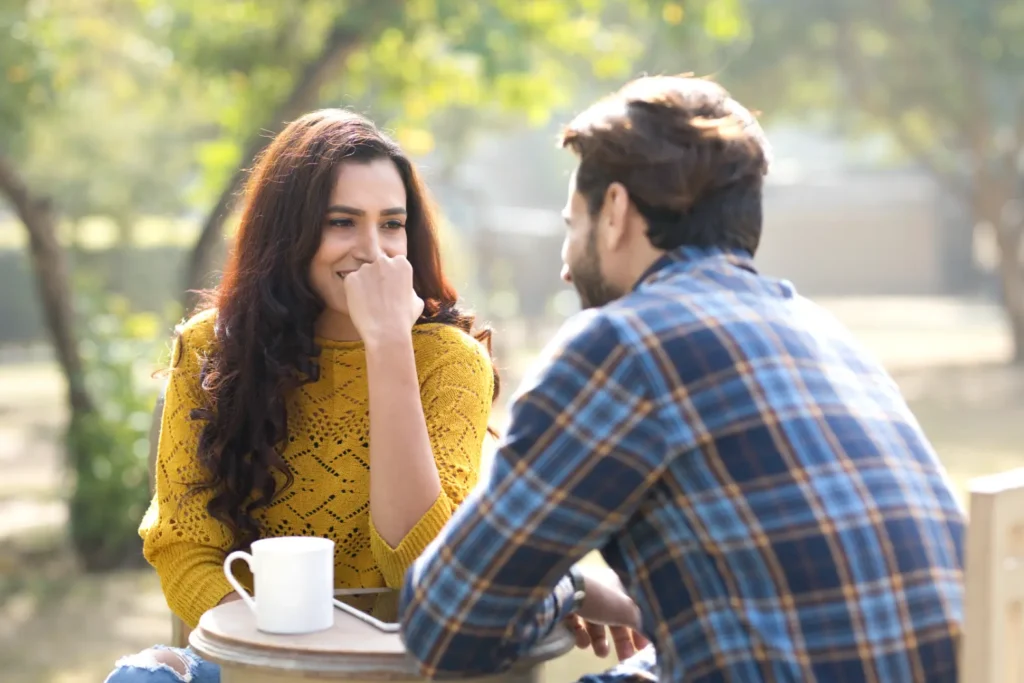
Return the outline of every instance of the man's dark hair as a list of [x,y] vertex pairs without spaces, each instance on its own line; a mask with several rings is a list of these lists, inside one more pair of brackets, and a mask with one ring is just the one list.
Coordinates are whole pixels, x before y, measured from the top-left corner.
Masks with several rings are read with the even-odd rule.
[[633,204],[648,223],[648,238],[655,247],[668,250],[684,245],[756,251],[762,230],[762,187],[768,164],[767,142],[752,114],[732,99],[724,88],[705,79],[659,76],[635,79],[577,116],[562,133],[561,143],[580,157],[575,186],[585,199],[592,217],[600,211],[608,186],[615,181],[624,185]]

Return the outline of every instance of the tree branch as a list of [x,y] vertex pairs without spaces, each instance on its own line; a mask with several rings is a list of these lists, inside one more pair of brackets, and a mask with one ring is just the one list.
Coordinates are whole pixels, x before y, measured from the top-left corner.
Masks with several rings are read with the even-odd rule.
[[320,89],[329,78],[339,71],[350,54],[364,42],[363,34],[346,25],[336,25],[328,36],[320,53],[302,72],[287,98],[273,111],[268,120],[247,142],[238,168],[223,189],[217,201],[205,220],[199,237],[190,254],[184,281],[186,311],[191,310],[197,300],[194,290],[201,289],[209,272],[213,258],[222,237],[224,225],[233,208],[250,168],[272,139],[290,121],[305,113],[317,105]]
[[74,317],[68,271],[63,251],[58,242],[54,217],[48,200],[34,196],[10,159],[0,153],[0,193],[12,206],[29,235],[29,250],[46,321],[59,362],[68,384],[68,402],[74,415],[93,410],[93,404],[85,385],[83,367],[74,331]]
[[1018,193],[1024,194],[1024,82],[1019,84],[1020,88],[1016,103],[1014,131],[1014,143],[1013,148],[1007,155],[1007,172],[1018,178],[1017,189]]

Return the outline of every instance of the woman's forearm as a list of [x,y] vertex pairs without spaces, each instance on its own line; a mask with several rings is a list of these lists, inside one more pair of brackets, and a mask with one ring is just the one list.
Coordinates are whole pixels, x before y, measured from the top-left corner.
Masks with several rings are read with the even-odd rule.
[[367,369],[369,390],[370,476],[370,512],[373,523],[382,539],[395,548],[427,511],[434,505],[442,491],[424,416],[411,335],[407,337],[366,344]]

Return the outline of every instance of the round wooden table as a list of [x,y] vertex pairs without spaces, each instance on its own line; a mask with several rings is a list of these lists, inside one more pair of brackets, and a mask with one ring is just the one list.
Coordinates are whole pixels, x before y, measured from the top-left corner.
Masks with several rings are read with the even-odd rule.
[[[405,650],[398,634],[384,632],[340,610],[335,610],[335,624],[331,629],[318,633],[295,636],[272,635],[257,631],[252,613],[243,601],[235,601],[218,606],[204,614],[195,630],[190,634],[189,643],[200,656],[221,666],[221,683],[295,683],[312,679],[356,681],[422,681],[414,661]],[[574,640],[566,629],[559,627],[542,644],[505,674],[484,679],[459,679],[514,683],[538,683],[542,664],[568,652],[574,647]]]

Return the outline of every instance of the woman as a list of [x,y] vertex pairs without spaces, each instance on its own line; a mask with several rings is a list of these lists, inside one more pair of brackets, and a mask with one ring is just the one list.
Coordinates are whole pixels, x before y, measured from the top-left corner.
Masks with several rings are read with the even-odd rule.
[[[155,498],[141,528],[145,556],[159,574],[169,607],[191,627],[216,604],[237,598],[221,571],[225,554],[263,536],[321,535],[335,541],[336,588],[400,587],[407,568],[438,533],[477,480],[490,407],[499,387],[489,357],[489,331],[470,337],[473,318],[456,308],[457,293],[442,274],[434,210],[416,171],[397,145],[362,117],[342,110],[323,110],[293,121],[271,144],[252,171],[234,251],[210,307],[184,324],[175,342],[158,449]],[[218,680],[217,668],[189,651],[157,648],[123,659],[107,681]],[[237,563],[240,579],[251,588],[251,576]]]

